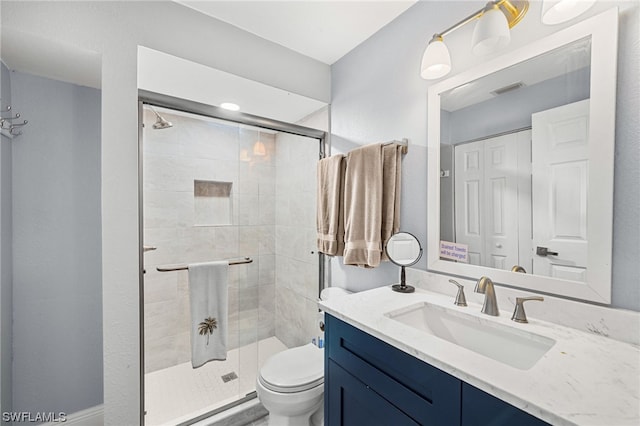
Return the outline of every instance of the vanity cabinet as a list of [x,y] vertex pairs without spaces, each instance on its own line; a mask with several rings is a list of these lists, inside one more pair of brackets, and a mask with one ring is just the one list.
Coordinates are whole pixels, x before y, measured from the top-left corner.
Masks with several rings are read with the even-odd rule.
[[495,426],[501,425],[540,426],[546,423],[386,343],[328,314],[325,319],[325,424],[332,426],[390,425]]

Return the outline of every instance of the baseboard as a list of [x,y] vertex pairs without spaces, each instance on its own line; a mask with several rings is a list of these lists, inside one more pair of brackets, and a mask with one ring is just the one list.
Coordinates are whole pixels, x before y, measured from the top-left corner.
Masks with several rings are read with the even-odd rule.
[[42,424],[41,426],[60,426],[61,424],[79,426],[104,426],[104,408],[102,404],[90,408],[66,415],[66,420],[64,423],[58,422],[51,422]]

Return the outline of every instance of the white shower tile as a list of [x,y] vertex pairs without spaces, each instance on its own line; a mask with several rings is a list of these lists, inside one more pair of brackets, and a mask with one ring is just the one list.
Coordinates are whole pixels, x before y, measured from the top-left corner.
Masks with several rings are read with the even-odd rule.
[[190,333],[187,327],[187,331],[174,335],[174,343],[176,358],[176,363],[183,363],[190,362],[191,358],[191,350]]
[[177,322],[177,317],[176,300],[151,303],[145,303],[144,310],[145,342],[149,342],[161,339],[178,333]]
[[[266,320],[273,319],[272,317],[275,311],[275,284],[270,284],[266,285],[261,285],[259,288],[259,316],[261,321]],[[267,316],[271,314],[271,317]]]
[[143,236],[143,244],[147,246],[157,247],[155,250],[146,252],[144,256],[145,267],[150,271],[155,269],[155,265],[169,264],[174,263],[180,263],[181,259],[182,247],[178,239],[179,233],[176,228],[145,228]]
[[165,336],[158,339],[149,340],[145,339],[145,372],[152,372],[176,365],[176,360],[175,351],[173,345],[173,336]]
[[177,226],[176,203],[179,192],[169,191],[148,190],[143,193],[143,202],[144,224],[144,228],[173,228]]
[[257,165],[251,162],[240,162],[239,165],[238,188],[238,193],[243,194],[259,194],[259,189],[260,179],[258,167]]
[[258,194],[240,194],[238,202],[239,206],[238,217],[238,221],[239,225],[243,225],[254,226],[260,224],[260,209],[258,207],[260,198]]
[[[145,157],[152,156],[179,156],[183,154],[183,146],[181,141],[182,131],[175,126],[167,129],[153,129],[152,126],[156,121],[155,115],[150,111],[144,111],[144,121],[145,126],[143,132],[143,153]],[[173,122],[173,118],[169,120]]]
[[171,191],[191,191],[193,183],[189,166],[182,158],[174,157],[158,157],[150,156],[144,158],[143,173],[143,188],[146,192],[148,190]]
[[259,216],[258,223],[261,225],[275,225],[275,213],[276,215],[275,198],[276,198],[275,194],[265,194],[261,193],[259,196]]
[[174,204],[170,207],[175,211],[176,221],[176,227],[181,228],[193,226],[195,224],[194,213],[194,195],[193,190],[186,192],[177,192],[172,200]]
[[274,284],[276,277],[276,259],[275,255],[272,254],[268,255],[259,255],[259,262],[258,266],[259,270],[259,282],[260,286]]
[[275,207],[276,211],[276,225],[280,225],[285,226],[291,223],[291,212],[289,204],[290,204],[290,195],[282,195],[279,188],[276,197],[276,203]]
[[255,226],[239,226],[239,252],[244,256],[256,257],[259,253],[260,249],[259,240],[260,235],[260,231],[259,227]]
[[177,278],[174,274],[158,272],[150,269],[146,273],[144,277],[144,305],[159,302],[169,301],[176,302],[178,297],[177,282]]
[[239,236],[237,227],[231,226],[221,226],[219,227],[213,227],[213,234],[214,240],[210,242],[213,244],[215,256],[219,259],[227,259],[241,257],[243,256],[239,251]]
[[268,254],[275,254],[275,226],[259,226],[259,252],[261,255]]
[[310,309],[306,299],[296,294],[288,288],[276,287],[276,319],[275,323],[276,331],[276,337],[289,347],[295,347],[310,342],[312,335],[309,331],[307,324],[311,321],[315,320],[315,309]]

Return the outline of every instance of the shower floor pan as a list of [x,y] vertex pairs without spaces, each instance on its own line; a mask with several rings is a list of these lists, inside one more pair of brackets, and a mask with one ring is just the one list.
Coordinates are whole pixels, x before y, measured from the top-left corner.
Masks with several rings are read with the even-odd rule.
[[[197,369],[192,369],[190,362],[145,374],[145,426],[175,425],[189,420],[234,402],[248,393],[255,391],[255,382],[258,369],[269,356],[287,349],[285,345],[274,336],[229,352],[225,361],[212,361]],[[225,382],[223,378],[233,377],[234,372],[238,378],[231,378]]]

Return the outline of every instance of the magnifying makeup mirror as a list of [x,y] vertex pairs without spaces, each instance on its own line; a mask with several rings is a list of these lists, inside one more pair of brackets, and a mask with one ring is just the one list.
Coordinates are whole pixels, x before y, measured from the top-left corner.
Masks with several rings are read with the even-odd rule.
[[404,293],[411,293],[415,291],[415,287],[406,285],[405,271],[405,267],[415,265],[422,256],[423,250],[417,238],[412,234],[405,232],[400,232],[391,236],[387,242],[385,248],[385,252],[391,262],[401,267],[400,284],[396,284],[391,287],[393,291]]

